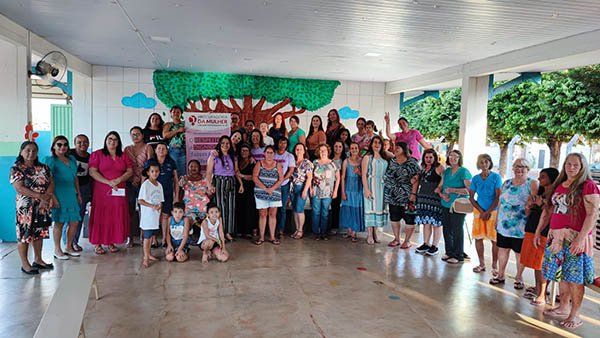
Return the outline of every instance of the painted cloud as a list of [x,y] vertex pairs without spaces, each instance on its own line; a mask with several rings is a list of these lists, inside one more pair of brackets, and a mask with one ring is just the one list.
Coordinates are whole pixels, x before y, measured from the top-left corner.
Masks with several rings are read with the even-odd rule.
[[357,110],[353,110],[349,107],[347,106],[341,107],[338,111],[339,114],[341,119],[354,119],[359,117],[359,111]]
[[157,103],[155,99],[147,97],[144,93],[138,92],[131,96],[127,96],[123,97],[121,101],[122,105],[127,107],[138,108],[151,109],[155,107]]

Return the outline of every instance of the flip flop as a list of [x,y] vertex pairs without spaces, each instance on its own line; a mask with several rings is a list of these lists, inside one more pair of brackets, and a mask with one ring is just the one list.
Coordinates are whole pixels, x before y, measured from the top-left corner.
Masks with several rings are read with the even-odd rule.
[[544,301],[537,301],[535,297],[534,299],[531,299],[530,304],[536,306],[542,306],[546,304],[546,302]]
[[514,284],[514,289],[519,290],[520,290],[524,289],[524,285],[523,281],[515,281]]
[[268,241],[274,245],[280,245],[280,241],[277,239],[273,239],[275,240],[270,240]]
[[493,278],[489,280],[489,284],[494,285],[504,284],[505,283],[505,279],[500,279],[496,277]]
[[255,241],[254,240],[254,244],[258,246],[262,245],[264,242],[264,240],[258,239]]
[[400,242],[396,240],[394,240],[388,244],[388,247],[396,247],[400,245]]
[[559,325],[564,328],[569,329],[574,329],[582,325],[583,323],[584,322],[580,319],[575,319],[577,320],[565,320],[560,322]]
[[76,252],[82,252],[83,250],[83,248],[77,244],[73,244],[73,250]]
[[114,246],[110,246],[109,249],[111,253],[114,253],[119,252],[120,249],[117,247],[113,245]]
[[545,316],[554,317],[565,317],[569,315],[569,313],[563,313],[556,311],[559,309],[558,307],[553,309],[544,310],[543,313]]
[[408,249],[412,247],[412,244],[409,243],[407,246],[403,246],[403,245],[399,247],[402,249]]
[[100,246],[94,249],[95,254],[99,255],[103,255],[106,254],[106,251]]
[[473,268],[473,272],[478,273],[484,272],[486,271],[486,267],[484,266],[478,266],[480,265],[477,266]]

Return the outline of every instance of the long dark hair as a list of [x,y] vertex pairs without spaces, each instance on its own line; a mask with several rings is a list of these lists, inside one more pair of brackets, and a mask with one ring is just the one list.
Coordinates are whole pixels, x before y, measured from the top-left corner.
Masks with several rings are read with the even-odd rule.
[[[328,115],[329,117],[329,113],[334,112],[337,118],[337,121],[338,125],[342,125],[341,124],[340,116],[337,109],[334,108],[329,110]],[[328,116],[327,121],[327,129],[329,129],[331,125],[331,122]]]
[[308,150],[305,144],[299,142],[299,143],[296,144],[293,149],[293,155],[296,161],[298,161],[298,159],[296,153],[296,148],[300,146],[301,147],[303,147],[304,151],[303,159],[308,159],[309,157]]
[[160,124],[159,122],[159,130],[162,131],[164,125],[164,121],[159,113],[152,113],[149,117],[146,124],[144,128],[144,130],[150,130],[151,124],[151,120],[153,115],[155,115],[159,117]]
[[319,121],[320,125],[319,123],[318,131],[322,131],[324,132],[322,120],[320,116],[319,115],[315,115],[311,117],[310,125],[309,130],[309,134],[308,132],[307,138],[310,138],[314,131],[313,129],[314,129],[312,125],[312,120],[316,117]]
[[118,141],[118,144],[116,150],[116,155],[120,157],[122,154],[122,143],[121,138],[118,132],[114,131],[110,131],[106,136],[104,140],[102,151],[103,155],[108,155],[110,154],[106,144],[109,136],[112,135],[116,137]]
[[54,138],[52,142],[51,147],[52,148],[50,148],[52,156],[55,157],[57,156],[55,152],[54,148],[57,142],[62,140],[66,142],[67,146],[67,151],[66,155],[67,157],[69,156],[70,148],[68,139],[63,135],[59,135],[55,137]]
[[250,139],[249,141],[251,148],[252,149],[254,145],[252,141],[252,136],[253,138],[254,133],[258,133],[259,137],[259,147],[264,147],[264,142],[262,132],[258,129],[254,129],[250,134]]
[[216,146],[216,150],[218,154],[218,156],[221,161],[221,163],[225,163],[224,160],[224,155],[221,149],[221,144],[223,140],[227,140],[228,141],[230,145],[230,149],[228,151],[227,155],[231,158],[232,162],[235,162],[235,153],[233,145],[229,136],[225,135],[224,135],[220,137],[218,142]]
[[[349,130],[346,128],[342,128],[339,133],[340,140],[341,140],[341,136],[344,132],[348,134],[348,138],[346,139],[345,144],[349,147],[352,142],[351,134]],[[344,142],[343,140],[342,142]]]
[[[28,145],[33,145],[36,149],[39,154],[39,148],[37,144],[35,142],[31,141],[25,141],[21,144],[20,148],[19,153],[14,163],[15,164],[21,164],[25,161],[21,153]],[[39,161],[39,157],[37,155],[34,161],[34,165],[37,166],[41,164]]]
[[381,148],[379,152],[379,153],[382,158],[387,160],[387,156],[383,148],[383,139],[378,135],[374,135],[371,140],[369,146],[367,154],[370,155],[374,155],[373,147],[373,143],[375,139],[378,139],[379,140],[381,144]]
[[342,152],[340,156],[340,158],[342,161],[346,159],[346,152],[344,146],[344,144],[340,138],[333,143],[333,147],[331,149],[330,157],[333,161],[333,159],[335,155],[335,149],[334,151],[335,145],[336,143],[340,143],[342,146]]
[[[540,175],[542,173],[544,173],[547,175],[553,186],[556,180],[560,173],[557,168],[550,167],[549,168],[545,168],[540,171]],[[538,190],[538,195],[540,196],[544,195],[545,190],[543,186],[540,185],[539,189]]]
[[234,130],[230,135],[230,139],[231,139],[233,135],[237,133],[240,134],[240,142],[234,146],[234,145],[231,141],[231,147],[233,147],[236,154],[240,154],[239,153],[240,148],[244,141],[244,138],[242,132],[239,130]]
[[[285,123],[285,119],[282,113],[276,113],[273,117],[273,129],[279,129],[281,133],[285,133],[287,131]],[[275,120],[278,115],[281,116],[282,119],[281,126],[278,128],[275,127]]]

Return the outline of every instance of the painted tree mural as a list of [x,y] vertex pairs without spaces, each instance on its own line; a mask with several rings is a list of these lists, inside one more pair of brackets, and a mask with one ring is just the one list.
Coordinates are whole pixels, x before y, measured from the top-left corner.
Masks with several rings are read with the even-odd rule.
[[[153,75],[153,79],[157,97],[167,106],[181,105],[188,112],[212,112],[239,113],[242,125],[246,119],[251,119],[258,123],[263,122],[272,123],[275,113],[282,113],[285,118],[303,113],[307,111],[313,111],[325,106],[331,102],[335,89],[340,85],[340,81],[304,79],[295,79],[259,76],[218,73],[203,73],[179,72],[156,70]],[[265,101],[274,105],[269,108],[265,107]]]

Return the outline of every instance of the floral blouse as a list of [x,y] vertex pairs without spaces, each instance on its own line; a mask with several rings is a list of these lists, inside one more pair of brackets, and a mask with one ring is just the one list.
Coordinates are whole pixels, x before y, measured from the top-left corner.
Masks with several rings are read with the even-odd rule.
[[186,216],[192,216],[195,221],[205,218],[207,205],[210,201],[207,191],[208,191],[208,182],[204,179],[193,181],[189,180],[187,175],[185,175],[180,177],[178,185],[183,189],[184,193],[183,201],[186,208],[185,212]]
[[308,173],[312,172],[314,168],[314,164],[307,159],[304,159],[296,168],[294,171],[292,178],[292,184],[295,186],[303,186],[307,178]]
[[335,186],[336,174],[340,169],[333,161],[327,164],[319,164],[317,159],[313,162],[314,166],[312,184],[313,196],[316,198],[332,198]]

